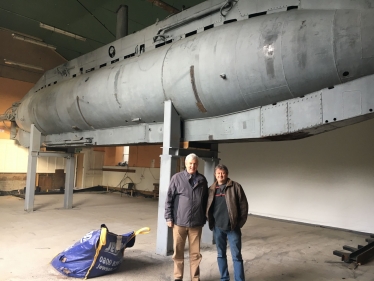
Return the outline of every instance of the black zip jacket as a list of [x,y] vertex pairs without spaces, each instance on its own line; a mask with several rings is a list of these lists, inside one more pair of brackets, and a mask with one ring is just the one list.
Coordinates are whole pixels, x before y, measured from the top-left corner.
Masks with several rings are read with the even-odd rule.
[[165,218],[167,221],[171,221],[178,226],[191,227],[203,226],[206,222],[206,209],[208,194],[208,187],[206,178],[203,175],[196,172],[196,184],[192,187],[190,183],[191,176],[185,169],[184,171],[177,173],[171,178],[165,205]]

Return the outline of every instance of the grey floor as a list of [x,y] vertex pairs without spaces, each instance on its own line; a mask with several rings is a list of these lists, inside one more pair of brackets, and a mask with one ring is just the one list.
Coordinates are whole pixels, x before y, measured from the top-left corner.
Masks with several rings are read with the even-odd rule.
[[[144,198],[121,197],[119,193],[93,193],[85,194],[79,193],[74,195],[73,209],[67,210],[63,209],[63,195],[40,195],[35,197],[35,210],[32,214],[23,212],[24,200],[16,197],[8,196],[0,196],[0,280],[54,280],[75,279],[66,277],[57,272],[49,263],[54,256],[83,237],[87,232],[99,228],[102,223],[106,224],[111,232],[121,234],[147,226],[151,228],[151,233],[137,236],[135,246],[126,250],[124,261],[117,272],[110,275],[96,278],[94,280],[172,280],[172,260],[170,256],[166,257],[155,254],[155,248],[157,220],[157,200]],[[349,232],[249,216],[248,221],[243,230],[243,257],[245,264],[246,280],[267,281],[292,280],[351,280],[374,281],[374,261],[356,268],[352,265],[341,262],[339,257],[332,255],[333,250],[341,250],[343,245],[357,246],[359,244],[365,244],[366,235]],[[203,259],[201,265],[201,281],[219,280],[216,258],[215,246],[203,246],[202,251]],[[187,261],[184,280],[189,280],[188,265]],[[229,270],[233,274],[231,260]]]

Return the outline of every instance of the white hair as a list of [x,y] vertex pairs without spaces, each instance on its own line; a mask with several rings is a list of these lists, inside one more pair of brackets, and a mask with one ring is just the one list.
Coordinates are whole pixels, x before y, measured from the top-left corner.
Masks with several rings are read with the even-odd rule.
[[199,160],[199,159],[197,155],[193,153],[192,153],[188,155],[187,155],[185,159],[185,163],[187,163],[190,159],[193,160],[191,159],[196,159],[197,163]]

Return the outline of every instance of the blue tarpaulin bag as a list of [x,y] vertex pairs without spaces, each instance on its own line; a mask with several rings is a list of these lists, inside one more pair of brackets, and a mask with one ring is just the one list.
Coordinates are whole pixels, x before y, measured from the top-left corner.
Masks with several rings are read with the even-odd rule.
[[125,234],[119,235],[109,232],[107,227],[103,224],[99,230],[92,231],[88,233],[79,241],[56,256],[51,262],[52,266],[61,273],[70,277],[84,278],[86,279],[101,276],[115,271],[123,261],[123,255],[125,249],[134,245],[135,241],[135,235],[147,233],[151,230],[147,227],[140,229],[136,232],[132,231]]

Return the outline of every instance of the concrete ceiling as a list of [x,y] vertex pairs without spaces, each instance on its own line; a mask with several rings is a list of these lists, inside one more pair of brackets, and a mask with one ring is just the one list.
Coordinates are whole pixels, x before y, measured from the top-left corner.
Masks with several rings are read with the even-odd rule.
[[[62,63],[66,60],[70,60],[94,50],[115,40],[116,36],[116,12],[121,5],[127,5],[129,10],[129,33],[135,32],[155,23],[157,19],[161,20],[173,13],[197,4],[204,1],[200,0],[189,0],[184,2],[179,0],[49,0],[0,0],[0,76],[12,79],[35,83],[45,71]],[[16,40],[12,37],[14,33],[36,39],[56,47],[55,51],[48,48],[35,45],[24,41]],[[40,27],[41,23],[87,38],[84,42]],[[4,59],[39,66],[44,70],[28,70],[24,68],[6,65]]]

